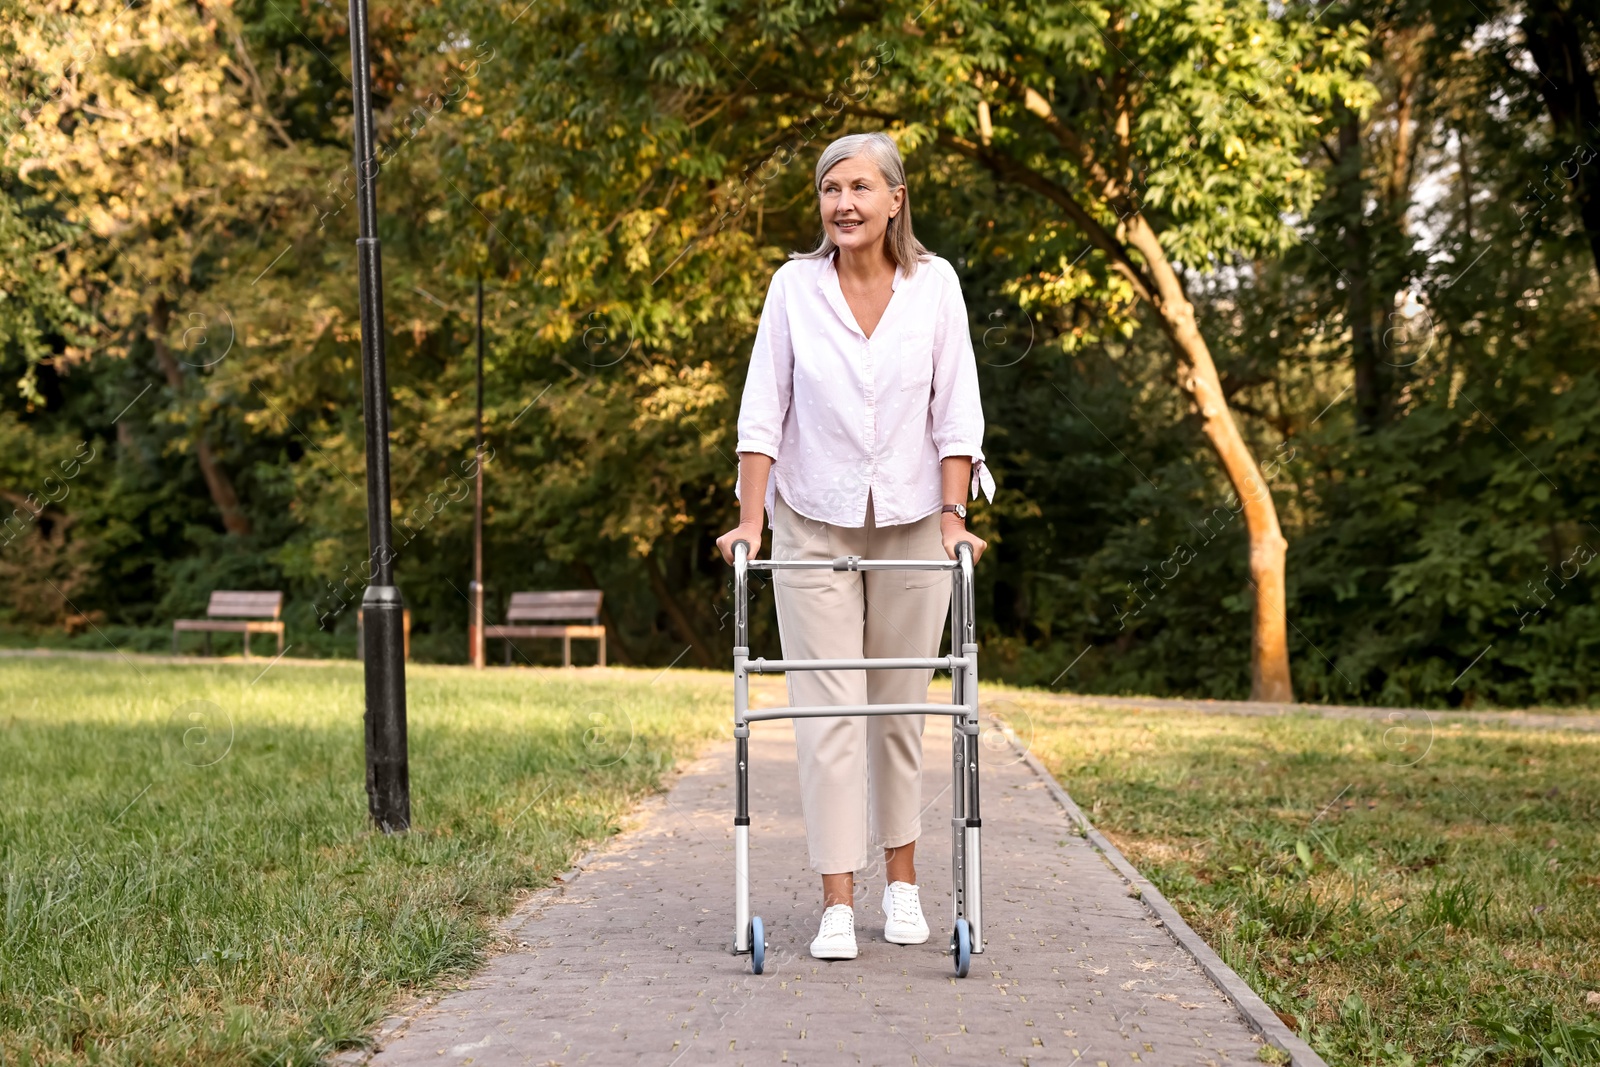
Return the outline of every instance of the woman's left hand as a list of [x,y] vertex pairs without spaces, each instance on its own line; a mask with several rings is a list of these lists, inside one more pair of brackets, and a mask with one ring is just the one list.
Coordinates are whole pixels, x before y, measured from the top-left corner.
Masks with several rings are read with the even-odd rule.
[[944,548],[949,559],[957,559],[956,546],[962,541],[971,542],[973,563],[976,565],[987,545],[986,541],[966,529],[964,521],[957,517],[952,513],[945,513],[941,518],[941,534]]

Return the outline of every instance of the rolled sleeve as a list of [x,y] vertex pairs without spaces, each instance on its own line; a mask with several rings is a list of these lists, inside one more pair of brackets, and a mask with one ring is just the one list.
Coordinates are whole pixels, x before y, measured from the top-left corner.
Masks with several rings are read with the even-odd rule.
[[944,284],[939,303],[933,350],[932,438],[940,460],[954,456],[966,456],[972,460],[971,498],[975,498],[981,490],[989,501],[993,500],[994,480],[986,465],[981,445],[984,423],[976,366],[964,298],[954,271],[947,266],[941,272]]
[[770,282],[759,323],[739,409],[736,451],[761,453],[778,460],[784,423],[792,396],[794,355],[789,330],[784,288],[784,271],[780,267]]

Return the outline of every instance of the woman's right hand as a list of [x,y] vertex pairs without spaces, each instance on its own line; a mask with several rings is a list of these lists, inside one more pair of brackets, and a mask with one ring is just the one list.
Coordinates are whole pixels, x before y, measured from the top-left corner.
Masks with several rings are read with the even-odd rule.
[[763,530],[761,522],[742,522],[737,526],[718,538],[716,544],[725,562],[731,565],[734,561],[734,544],[741,540],[747,541],[750,547],[747,559],[756,559],[759,555]]

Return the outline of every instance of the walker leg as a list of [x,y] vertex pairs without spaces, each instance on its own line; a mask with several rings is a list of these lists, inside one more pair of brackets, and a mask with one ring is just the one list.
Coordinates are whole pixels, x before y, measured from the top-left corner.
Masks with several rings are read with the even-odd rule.
[[[959,718],[952,717],[952,909],[952,928],[956,927],[966,914],[965,837],[967,776],[965,770],[966,762],[965,739]],[[951,587],[950,623],[951,651],[955,655],[960,648],[964,629],[963,611],[965,600],[962,595],[963,575],[958,570],[953,576]],[[959,707],[965,704],[965,673],[958,670],[951,674],[952,704]],[[956,946],[952,934],[952,951]]]
[[[966,709],[966,715],[953,719],[953,903],[956,930],[964,931],[972,954],[983,952],[981,885],[981,823],[979,801],[979,733],[975,627],[970,554],[960,551],[961,566],[953,576],[950,618],[952,654],[964,657],[966,665],[952,673],[952,704]],[[953,949],[959,937],[953,934]]]
[[749,878],[749,850],[748,780],[749,762],[748,744],[749,726],[743,720],[745,697],[744,685],[736,682],[736,701],[737,715],[735,729],[736,770],[734,831],[735,851],[735,934],[733,952],[740,953],[752,950],[751,916]]
[[733,950],[735,954],[751,951],[748,845],[748,825],[736,825],[734,829],[736,886],[735,891],[735,936]]
[[[748,636],[746,569],[747,547],[742,543],[736,547],[734,595],[735,613],[733,660],[734,677],[735,801],[734,828],[735,850],[735,924],[733,953],[752,952],[752,973],[762,973],[764,966],[765,930],[761,922],[752,923],[750,900],[748,839],[750,822],[748,799],[749,757],[749,725],[745,718],[749,704],[747,664]],[[754,944],[758,935],[762,940],[759,946]]]
[[966,918],[969,926],[972,945],[971,950],[975,955],[983,952],[983,942],[980,931],[982,922],[980,843],[981,827],[970,826],[965,829],[964,870],[966,881],[965,895],[967,910]]
[[952,926],[964,917],[966,887],[964,854],[965,840],[965,808],[963,793],[965,783],[963,741],[958,720],[953,719],[952,754],[954,813],[951,820],[952,832]]
[[[962,847],[963,913],[968,925],[972,954],[981,954],[984,948],[981,889],[981,815],[979,792],[980,729],[977,716],[975,665],[970,665],[966,670],[969,714],[960,726],[965,756],[962,772],[965,787],[962,791],[963,825],[958,831],[962,838]],[[968,643],[962,652],[970,661],[976,658],[976,644]]]
[[965,920],[970,935],[971,953],[976,954],[983,952],[981,888],[981,820],[977,818],[978,735],[975,725],[956,720],[954,731],[956,812],[951,821],[953,834],[953,888],[954,920]]

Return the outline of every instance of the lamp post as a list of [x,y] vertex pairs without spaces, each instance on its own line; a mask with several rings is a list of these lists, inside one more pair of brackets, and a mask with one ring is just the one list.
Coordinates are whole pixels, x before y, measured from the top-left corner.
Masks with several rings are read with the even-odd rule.
[[476,420],[474,562],[473,579],[469,585],[470,610],[472,614],[469,624],[470,659],[474,669],[484,669],[485,663],[483,560],[484,456],[483,411],[484,380],[483,295],[482,274],[477,279],[476,302]]
[[367,793],[371,819],[385,833],[410,829],[410,812],[403,635],[403,601],[394,583],[388,438],[388,404],[380,249],[375,200],[376,163],[373,155],[371,85],[366,0],[349,0],[349,34],[351,43],[355,165],[358,224],[357,251],[367,478],[367,497],[371,576],[363,597],[366,706],[364,720]]

